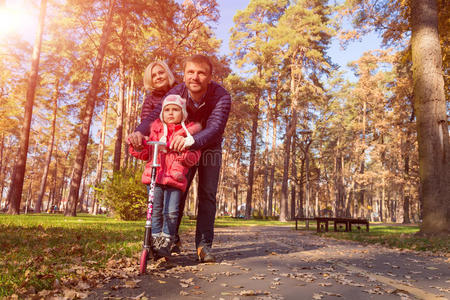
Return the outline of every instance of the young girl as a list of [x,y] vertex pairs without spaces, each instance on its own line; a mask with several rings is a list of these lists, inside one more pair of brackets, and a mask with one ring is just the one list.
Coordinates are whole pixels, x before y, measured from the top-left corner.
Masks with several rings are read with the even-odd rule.
[[[198,123],[189,122],[186,126],[184,122],[187,116],[186,105],[186,100],[178,95],[168,95],[163,102],[160,117],[151,124],[149,140],[154,141],[163,141],[167,146],[158,153],[158,162],[159,166],[156,173],[156,184],[154,194],[154,198],[152,220],[152,238],[154,249],[157,255],[163,257],[169,257],[171,247],[173,243],[177,229],[177,221],[179,214],[179,205],[181,197],[186,189],[187,183],[186,175],[189,168],[197,163],[200,157],[200,151],[191,151],[187,150],[180,152],[167,150],[174,137],[180,135],[185,137],[188,143],[192,143],[193,139],[192,135],[200,131],[202,126]],[[142,160],[148,160],[152,155],[152,150],[148,146],[144,145],[144,150],[138,152],[130,143],[129,153]],[[151,181],[151,161],[145,165],[145,170],[142,176],[142,182],[149,185]]]

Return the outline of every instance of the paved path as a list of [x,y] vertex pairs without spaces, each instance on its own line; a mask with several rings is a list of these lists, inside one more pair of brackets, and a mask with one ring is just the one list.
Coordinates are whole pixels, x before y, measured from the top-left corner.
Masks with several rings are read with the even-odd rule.
[[216,228],[215,244],[213,250],[219,262],[212,264],[200,264],[195,261],[193,237],[190,232],[182,237],[185,250],[180,256],[172,257],[169,262],[149,265],[150,274],[122,280],[116,279],[109,282],[102,288],[91,292],[88,299],[222,299],[226,300],[251,299],[450,299],[450,262],[449,258],[385,248],[377,245],[363,245],[353,242],[319,237],[311,233],[293,230],[292,227],[235,227],[231,228]]

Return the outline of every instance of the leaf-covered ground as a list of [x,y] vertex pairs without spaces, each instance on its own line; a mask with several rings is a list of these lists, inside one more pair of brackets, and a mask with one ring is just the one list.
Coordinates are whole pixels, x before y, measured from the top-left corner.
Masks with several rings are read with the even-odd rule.
[[[59,214],[36,214],[15,216],[0,214],[0,298],[10,296],[23,298],[38,295],[45,297],[53,295],[65,295],[69,298],[83,297],[86,295],[83,291],[119,274],[119,278],[128,272],[133,276],[137,257],[141,249],[144,231],[144,221],[121,221],[109,218],[104,215],[94,216],[83,214],[76,217],[65,217]],[[240,224],[245,221],[238,219],[227,218],[217,221],[217,226],[230,226]],[[269,224],[281,224],[276,221],[262,221],[255,220],[244,222],[248,225]],[[182,231],[195,226],[195,221],[185,218],[181,227]]]
[[81,216],[73,218],[66,218],[60,215],[42,215],[14,216],[0,215],[0,297],[13,294],[20,295],[32,295],[39,292],[45,297],[48,290],[58,290],[69,289],[83,282],[81,288],[95,285],[97,281],[108,275],[102,274],[108,265],[116,259],[125,260],[132,257],[141,248],[142,232],[142,222],[122,222],[103,216]]
[[[351,284],[346,284],[350,273],[362,272],[351,268],[368,264],[366,269],[375,274],[384,274],[384,266],[390,270],[385,275],[393,280],[397,276],[409,284],[423,283],[422,289],[428,293],[448,296],[449,282],[441,279],[450,277],[448,273],[448,243],[440,246],[438,255],[427,252],[418,255],[415,251],[402,251],[384,248],[380,244],[390,244],[377,241],[374,246],[323,237],[311,232],[293,230],[293,223],[281,223],[277,221],[251,220],[220,218],[216,220],[216,235],[214,250],[219,259],[219,263],[210,265],[200,264],[195,260],[192,230],[196,220],[184,219],[182,226],[185,251],[168,262],[160,261],[149,266],[150,275],[138,277],[138,258],[142,245],[143,221],[131,222],[118,221],[104,216],[92,216],[84,215],[66,218],[60,215],[43,215],[0,216],[0,298],[23,299],[75,299],[80,298],[105,299],[198,298],[235,299],[239,298],[260,299],[290,299],[301,292],[304,297],[291,299],[322,299],[319,297],[347,297],[347,288],[356,288]],[[399,227],[391,233],[392,227],[377,229],[373,226],[370,233],[330,233],[334,238],[366,239],[407,239],[417,228]],[[400,285],[393,290],[389,284],[382,290],[376,289],[377,285],[365,284],[369,288],[361,292],[361,299],[376,295],[393,296],[403,295],[404,287]],[[321,274],[324,268],[331,271],[325,275]],[[324,277],[335,280],[323,282]],[[377,278],[375,282],[379,285],[382,279]],[[412,267],[404,270],[402,264]],[[351,257],[355,257],[356,261],[347,261]],[[340,287],[334,290],[328,287]]]
[[168,262],[160,261],[149,266],[149,275],[119,280],[115,279],[90,292],[88,299],[274,299],[443,299],[450,297],[450,267],[448,255],[386,248],[380,245],[366,245],[350,241],[325,238],[309,232],[292,230],[292,228],[275,226],[268,227],[255,226],[251,227],[216,228],[214,252],[218,258],[218,262],[211,264],[201,264],[195,261],[192,231],[182,235],[185,249],[180,256],[172,257]]

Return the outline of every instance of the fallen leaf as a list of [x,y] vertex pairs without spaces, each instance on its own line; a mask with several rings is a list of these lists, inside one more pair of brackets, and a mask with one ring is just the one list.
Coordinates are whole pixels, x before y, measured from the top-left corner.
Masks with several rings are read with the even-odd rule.
[[29,269],[27,269],[24,274],[25,279],[26,278],[29,277],[29,276],[31,272]]
[[319,286],[325,287],[326,286],[332,286],[332,284],[330,283],[319,283]]
[[244,290],[240,292],[239,295],[246,296],[252,296],[256,295],[256,292],[253,290]]
[[70,299],[75,299],[77,296],[77,292],[76,290],[64,289],[63,294],[64,292],[64,297]]
[[124,285],[125,288],[136,288],[137,286],[137,282],[135,281],[126,281]]
[[204,291],[198,290],[194,290],[196,291],[192,291],[190,292],[194,295],[201,295],[205,293]]
[[340,294],[330,292],[324,291],[322,291],[320,292],[328,296],[341,297],[343,296]]
[[312,299],[317,300],[319,300],[323,298],[323,295],[315,293],[314,292]]
[[86,290],[90,288],[90,285],[88,283],[81,281],[77,284],[76,288],[82,290]]
[[86,293],[77,292],[77,298],[84,299],[88,297],[88,294]]

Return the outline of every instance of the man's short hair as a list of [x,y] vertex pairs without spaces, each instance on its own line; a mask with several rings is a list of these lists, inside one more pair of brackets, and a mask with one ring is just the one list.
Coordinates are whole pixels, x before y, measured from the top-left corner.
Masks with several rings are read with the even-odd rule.
[[189,62],[199,64],[207,64],[210,70],[210,73],[211,75],[213,71],[213,67],[211,61],[207,56],[199,54],[195,54],[197,55],[193,55],[186,58],[184,64],[184,69],[186,68],[186,64]]

